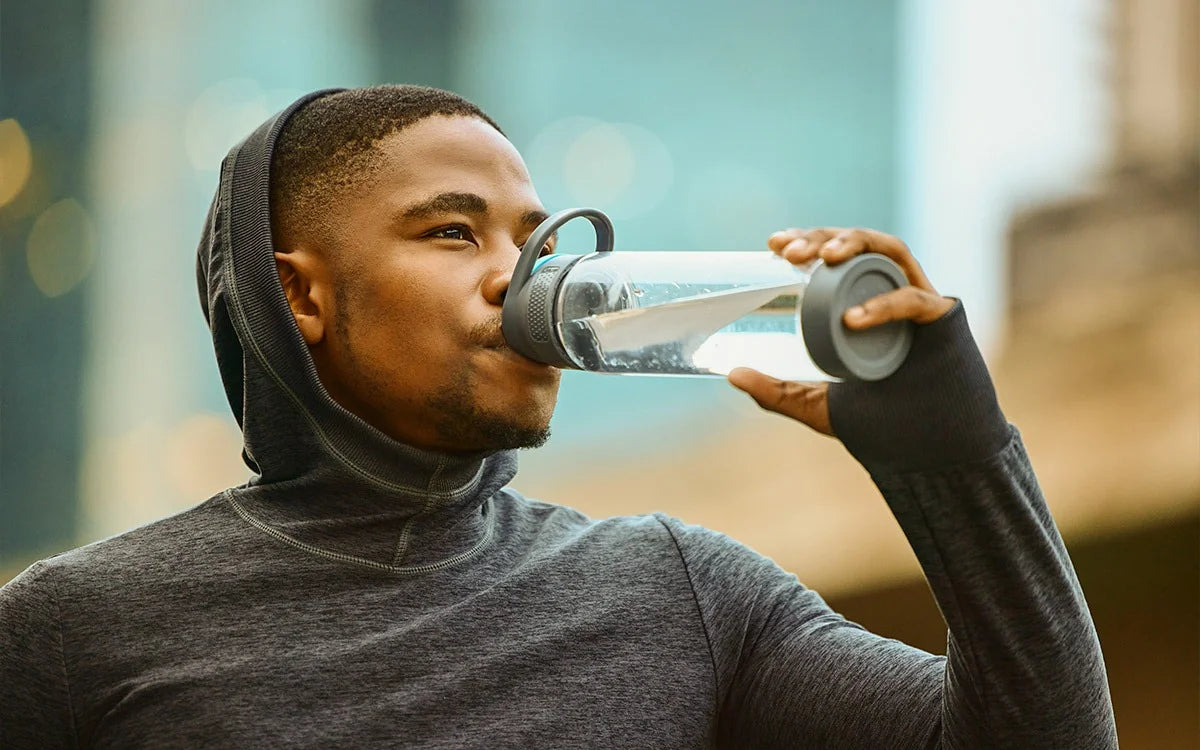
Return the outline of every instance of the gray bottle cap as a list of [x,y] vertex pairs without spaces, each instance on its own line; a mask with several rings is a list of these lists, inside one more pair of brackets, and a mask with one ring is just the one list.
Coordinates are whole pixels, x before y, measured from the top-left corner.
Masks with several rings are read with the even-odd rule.
[[814,270],[801,302],[801,328],[805,344],[815,364],[830,375],[844,379],[872,381],[885,378],[897,370],[904,361],[912,344],[913,324],[909,321],[896,321],[859,331],[848,329],[841,320],[846,310],[871,298],[904,286],[908,283],[903,271],[895,262],[879,254],[866,253],[834,266],[821,264]]

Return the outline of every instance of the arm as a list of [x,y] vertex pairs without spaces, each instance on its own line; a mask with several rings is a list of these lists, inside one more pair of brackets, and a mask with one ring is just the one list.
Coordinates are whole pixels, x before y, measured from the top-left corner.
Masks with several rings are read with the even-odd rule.
[[57,600],[43,562],[37,563],[0,589],[0,747],[15,750],[77,747],[63,654]]
[[[1004,420],[985,366],[973,342],[961,304],[944,318],[919,329],[921,355],[883,384],[842,384],[830,390],[830,412],[835,432],[871,474],[915,552],[950,631],[941,712],[943,745],[951,747],[1003,746],[1104,748],[1117,746],[1105,668],[1094,626],[1073,568],[1016,430]],[[906,436],[904,440],[882,440],[886,433]]]
[[[732,379],[765,407],[837,435],[872,475],[913,548],[950,629],[946,660],[867,633],[832,613],[815,596],[766,569],[759,575],[764,587],[707,592],[698,583],[696,596],[716,627],[709,637],[741,639],[736,668],[728,674],[721,728],[732,745],[788,746],[798,744],[875,747],[1116,747],[1116,738],[1103,661],[1086,603],[1017,434],[1004,419],[960,305],[936,295],[910,257],[897,259],[923,294],[900,290],[887,305],[875,306],[876,320],[923,316],[909,359],[897,374],[879,383],[844,383],[828,388],[779,383],[752,372]],[[742,633],[720,628],[718,595],[752,603]],[[716,582],[730,573],[704,562],[713,558],[695,545],[691,557]],[[904,307],[904,294],[912,302],[939,300],[936,308]]]

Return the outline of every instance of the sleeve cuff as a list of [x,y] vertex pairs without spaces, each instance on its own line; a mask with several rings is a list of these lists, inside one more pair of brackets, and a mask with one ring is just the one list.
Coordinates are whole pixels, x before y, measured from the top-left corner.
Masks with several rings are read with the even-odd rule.
[[1000,408],[990,376],[970,330],[963,305],[959,300],[947,314],[930,324],[916,326],[912,348],[904,364],[890,377],[876,382],[847,382],[831,384],[829,395],[830,418],[834,433],[871,474],[933,469],[986,459],[1001,451],[1009,440],[1009,426]]

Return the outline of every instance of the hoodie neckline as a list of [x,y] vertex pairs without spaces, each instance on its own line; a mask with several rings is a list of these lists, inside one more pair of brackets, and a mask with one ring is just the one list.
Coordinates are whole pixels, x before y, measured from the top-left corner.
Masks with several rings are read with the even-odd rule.
[[341,91],[332,89],[307,94],[267,121],[232,149],[222,164],[221,177],[198,250],[197,273],[202,306],[212,334],[225,392],[244,435],[243,457],[255,474],[248,484],[225,495],[241,517],[275,539],[305,551],[392,570],[426,567],[462,557],[490,537],[490,500],[516,473],[515,451],[448,454],[419,449],[394,440],[337,404],[320,383],[314,362],[293,317],[277,274],[270,222],[270,162],[278,135],[290,116],[312,100]]

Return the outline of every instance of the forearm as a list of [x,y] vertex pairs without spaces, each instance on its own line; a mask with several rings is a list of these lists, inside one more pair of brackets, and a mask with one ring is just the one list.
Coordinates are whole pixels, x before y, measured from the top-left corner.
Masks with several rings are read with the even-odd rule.
[[1047,509],[1018,435],[1013,429],[1011,442],[993,459],[940,471],[875,477],[917,556],[950,630],[942,707],[943,747],[1010,746],[1014,747],[1097,748],[1117,746],[1104,665],[1092,620],[1063,543]]
[[1117,743],[1105,672],[1094,627],[1075,574],[1017,433],[1002,417],[985,367],[971,339],[961,307],[944,319],[919,330],[911,361],[895,377],[877,384],[843,384],[830,393],[834,430],[872,475],[914,549],[951,631],[942,719],[944,746],[1109,747]]

